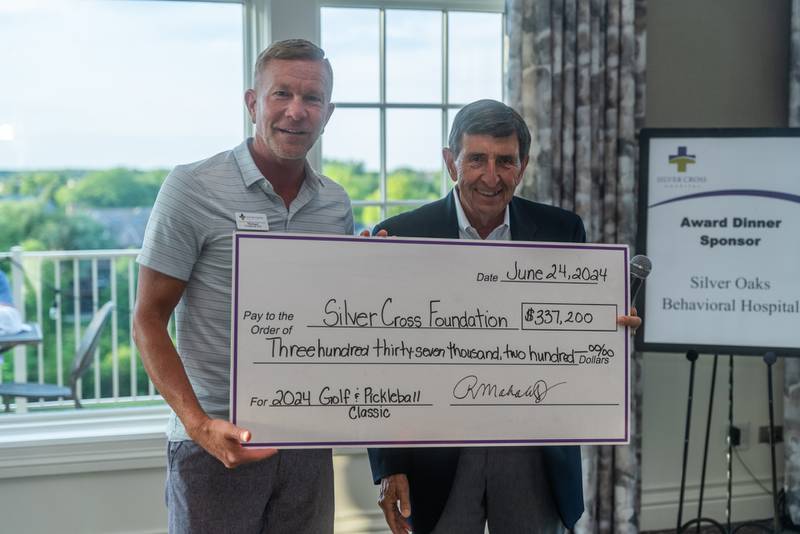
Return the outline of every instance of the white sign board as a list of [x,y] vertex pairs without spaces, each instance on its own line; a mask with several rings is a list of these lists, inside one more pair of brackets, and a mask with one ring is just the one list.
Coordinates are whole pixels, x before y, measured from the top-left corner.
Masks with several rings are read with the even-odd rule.
[[236,233],[234,237],[234,264],[231,420],[253,432],[252,446],[289,447],[454,445],[546,443],[625,443],[628,439],[628,332],[616,324],[617,315],[626,314],[628,250],[625,246],[578,245],[554,243],[448,241]]
[[691,131],[645,130],[641,139],[643,176],[640,209],[643,215],[640,248],[650,257],[654,268],[645,285],[644,322],[637,339],[643,350],[674,351],[692,349],[759,355],[768,349],[787,355],[800,352],[800,150],[800,138],[793,130],[731,130]]

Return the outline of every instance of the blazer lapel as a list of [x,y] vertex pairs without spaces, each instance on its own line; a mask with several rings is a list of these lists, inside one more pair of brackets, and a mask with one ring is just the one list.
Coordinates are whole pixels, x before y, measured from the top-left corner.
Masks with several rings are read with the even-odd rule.
[[443,214],[441,221],[436,221],[435,226],[437,233],[442,233],[438,237],[450,239],[459,239],[459,230],[457,213],[455,203],[457,201],[453,190],[451,190],[443,200],[444,204],[444,211],[438,212]]
[[534,241],[536,233],[538,229],[537,225],[533,218],[530,210],[521,209],[519,198],[513,196],[509,207],[510,211],[509,215],[511,239],[515,241],[519,240],[530,241]]

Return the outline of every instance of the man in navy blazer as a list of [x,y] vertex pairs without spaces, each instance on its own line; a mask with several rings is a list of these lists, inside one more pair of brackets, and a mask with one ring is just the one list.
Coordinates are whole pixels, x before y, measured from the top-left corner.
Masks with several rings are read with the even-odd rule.
[[[541,447],[395,448],[369,449],[369,456],[374,482],[381,485],[379,503],[393,534],[404,534],[409,531],[421,534],[483,534],[487,523],[492,534],[560,532],[565,527],[571,530],[585,509],[583,503],[580,448],[576,446]],[[374,234],[409,237],[584,242],[586,237],[582,220],[575,213],[513,196],[527,165],[531,136],[521,116],[508,106],[492,100],[482,100],[467,105],[456,115],[443,156],[455,187],[446,197],[409,212],[388,219],[375,227]],[[620,324],[636,328],[640,322],[638,317],[619,318]]]

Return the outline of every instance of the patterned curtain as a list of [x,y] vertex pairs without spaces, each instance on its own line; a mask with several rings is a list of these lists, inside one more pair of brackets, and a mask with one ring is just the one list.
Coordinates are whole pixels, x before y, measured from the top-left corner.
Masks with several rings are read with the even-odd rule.
[[[800,358],[785,358],[784,377],[783,423],[784,427],[784,462],[785,509],[794,525],[800,525]],[[789,96],[788,122],[790,127],[800,127],[800,0],[792,0],[791,5]]]
[[[644,124],[645,0],[506,0],[507,30],[509,49],[507,87],[508,103],[522,114],[531,129],[533,140],[528,169],[518,192],[522,196],[575,211],[583,218],[590,241],[634,245],[636,234],[638,131]],[[635,532],[639,531],[641,441],[640,437],[641,373],[641,355],[634,355],[631,368],[632,392],[631,442],[629,446],[583,447],[585,513],[575,530],[586,533]]]

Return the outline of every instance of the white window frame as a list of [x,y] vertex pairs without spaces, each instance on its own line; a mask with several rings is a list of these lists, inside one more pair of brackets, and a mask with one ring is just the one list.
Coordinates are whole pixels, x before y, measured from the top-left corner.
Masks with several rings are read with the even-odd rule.
[[[469,102],[450,102],[449,97],[449,34],[449,12],[454,11],[462,12],[466,11],[496,13],[504,14],[501,26],[505,25],[504,11],[505,7],[504,1],[492,0],[400,0],[321,0],[317,2],[320,8],[370,8],[379,10],[379,61],[380,69],[379,80],[380,88],[378,102],[334,102],[339,109],[370,109],[379,111],[380,138],[379,147],[379,180],[380,200],[370,200],[352,199],[353,207],[376,206],[380,208],[380,220],[386,218],[388,208],[398,206],[415,207],[430,201],[422,199],[405,199],[401,200],[388,198],[386,158],[387,152],[387,126],[386,115],[388,109],[429,109],[441,111],[441,147],[448,146],[448,111],[461,108]],[[387,83],[386,74],[386,12],[390,9],[423,10],[440,12],[442,17],[441,48],[441,99],[439,103],[404,102],[388,102],[386,96]],[[440,195],[444,196],[448,191],[451,182],[443,161],[441,165]],[[504,42],[501,48],[501,72],[505,76],[506,60],[506,48]],[[317,42],[321,41],[321,32],[318,28]],[[505,98],[505,83],[501,91]],[[316,154],[316,158],[321,158],[321,154]]]

